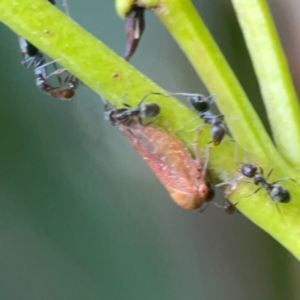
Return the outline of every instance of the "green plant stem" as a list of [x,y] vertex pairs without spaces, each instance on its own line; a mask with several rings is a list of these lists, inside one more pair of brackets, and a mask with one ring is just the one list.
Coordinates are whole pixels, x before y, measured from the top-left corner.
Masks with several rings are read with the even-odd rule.
[[269,9],[265,0],[255,0],[251,1],[245,0],[232,0],[251,57],[260,87],[275,141],[279,150],[286,159],[293,165],[300,165],[300,112],[298,100],[293,86],[292,81],[284,53],[280,44],[278,37]]
[[[99,92],[99,82],[103,94],[113,104],[120,105],[122,97],[126,91],[128,95],[126,102],[134,106],[138,103],[142,96],[149,92],[163,92],[163,90],[152,82],[117,55],[50,4],[43,0],[1,0],[0,5],[0,20],[6,24],[18,34],[23,36],[46,53],[55,59],[61,59],[60,63],[92,89]],[[300,191],[292,184],[286,183],[294,199],[290,205],[280,205],[284,221],[264,192],[259,193],[247,200],[240,201],[239,209],[291,251],[296,257],[300,258],[300,233],[298,229],[300,221],[299,213],[300,207]],[[196,114],[171,97],[157,96],[151,96],[149,101],[158,103],[161,107],[161,116],[156,122],[162,126],[166,120],[171,131],[187,145],[193,146],[197,133],[193,132],[179,131]],[[212,149],[209,163],[209,167],[215,181],[229,181],[236,173],[236,164],[234,158],[235,143],[224,141],[221,145]],[[289,176],[299,180],[283,162],[275,151],[273,161],[263,160],[256,156],[250,157],[267,168],[271,165],[276,167],[273,178]],[[253,186],[248,184],[240,184],[239,188],[235,191],[234,196],[236,198],[249,193],[253,190]],[[211,139],[207,128],[200,138],[201,145],[205,145]],[[245,122],[239,113],[235,118],[239,126]],[[185,129],[193,128],[194,124]],[[211,75],[210,80],[216,80]],[[247,127],[243,124],[242,129]],[[240,158],[244,155],[242,151]]]
[[[260,120],[249,101],[245,93],[209,32],[190,1],[184,0],[161,0],[161,5],[153,10],[167,28],[184,52],[210,92],[217,95],[216,101],[221,112],[225,115],[226,123],[234,137],[239,143],[239,144],[252,153],[256,153],[266,158],[270,155],[276,154],[276,151]],[[143,0],[139,1],[144,4]],[[237,119],[239,124],[237,127]]]

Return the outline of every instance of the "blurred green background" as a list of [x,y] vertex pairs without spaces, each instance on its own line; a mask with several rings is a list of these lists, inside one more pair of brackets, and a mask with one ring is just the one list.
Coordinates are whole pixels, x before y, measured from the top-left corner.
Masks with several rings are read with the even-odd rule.
[[[73,102],[63,102],[44,95],[35,86],[33,71],[24,69],[20,63],[21,58],[16,35],[4,26],[0,26],[1,45],[0,122],[1,139],[0,150],[0,299],[24,300],[107,299],[170,299],[175,300],[214,299],[300,299],[299,281],[300,277],[299,263],[279,244],[241,215],[229,216],[212,204],[202,215],[195,211],[186,211],[176,206],[155,177],[118,130],[103,121],[103,105],[97,95],[81,85]],[[206,92],[190,65],[167,32],[151,13],[146,12],[147,27],[137,52],[131,61],[136,67],[169,91]],[[194,2],[255,105],[264,117],[257,85],[230,2],[226,0],[198,1]],[[121,55],[125,47],[124,23],[115,13],[113,1],[68,0],[71,17]],[[270,1],[282,34],[286,38],[291,32],[286,26],[293,21],[288,12],[275,1]],[[298,64],[294,62],[294,75]],[[291,0],[286,4],[293,5]]]

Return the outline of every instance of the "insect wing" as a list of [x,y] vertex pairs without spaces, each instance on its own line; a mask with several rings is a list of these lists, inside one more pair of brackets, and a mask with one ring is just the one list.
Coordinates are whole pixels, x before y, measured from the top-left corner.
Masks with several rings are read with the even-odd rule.
[[188,151],[181,142],[171,135],[159,129],[147,126],[142,126],[138,124],[135,124],[129,128],[120,125],[120,129],[130,141],[136,150],[145,161],[168,191],[175,202],[180,206],[186,209],[194,209],[200,207],[205,201],[205,197],[201,197],[198,190],[199,183],[203,183],[199,179],[199,172],[195,162],[191,157]]

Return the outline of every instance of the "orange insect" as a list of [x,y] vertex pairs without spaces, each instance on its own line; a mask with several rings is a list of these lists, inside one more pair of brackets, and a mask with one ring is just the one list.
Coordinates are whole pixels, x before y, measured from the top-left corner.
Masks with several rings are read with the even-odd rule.
[[207,160],[203,167],[200,158],[200,150],[197,143],[196,150],[196,155],[197,161],[193,160],[190,154],[181,141],[164,131],[155,127],[143,126],[136,122],[129,126],[120,124],[119,127],[132,144],[141,157],[142,157],[168,191],[175,202],[184,209],[194,209],[199,208],[203,203],[213,199],[214,192],[210,183],[206,179]]

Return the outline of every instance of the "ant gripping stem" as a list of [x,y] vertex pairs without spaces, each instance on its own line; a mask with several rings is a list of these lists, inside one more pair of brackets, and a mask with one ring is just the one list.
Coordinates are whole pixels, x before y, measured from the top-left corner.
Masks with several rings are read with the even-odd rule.
[[[32,44],[24,38],[23,37],[19,37],[19,44],[21,51],[22,56],[22,60],[21,63],[26,67],[24,68],[29,68],[37,63],[42,59],[43,59],[43,56],[39,49]],[[55,1],[53,0],[48,0],[48,2],[54,5],[55,5]]]
[[211,106],[215,99],[215,95],[212,95],[206,98],[200,94],[190,94],[182,93],[183,96],[187,96],[194,109],[197,111],[199,116],[204,122],[206,124],[212,125],[211,131],[212,141],[215,145],[219,145],[223,139],[226,133],[226,129],[224,121],[224,115],[216,115],[211,112]]
[[56,62],[51,62],[47,64],[43,64],[45,60],[41,60],[36,66],[34,71],[37,78],[36,83],[37,87],[45,93],[61,100],[71,100],[75,93],[75,89],[78,87],[79,81],[75,76],[69,73],[64,80],[58,87],[54,87],[49,84],[47,80],[50,77],[54,75],[60,74],[67,71],[63,69],[57,70],[49,75],[46,75],[46,66]]
[[256,191],[245,197],[250,197],[258,192],[262,189],[265,189],[273,202],[278,203],[290,203],[291,197],[289,191],[285,188],[277,184],[278,183],[284,181],[290,180],[298,184],[294,179],[290,178],[283,178],[273,181],[275,182],[270,183],[267,181],[273,171],[273,167],[269,172],[265,179],[264,173],[262,168],[257,166],[254,164],[243,164],[239,171],[244,176],[249,178],[253,178],[253,183],[260,186]]
[[155,93],[149,93],[144,96],[140,101],[136,108],[132,108],[129,104],[123,103],[124,108],[116,108],[110,107],[107,101],[102,97],[100,92],[100,96],[104,104],[104,119],[109,122],[113,125],[120,125],[131,126],[137,120],[140,125],[148,125],[150,124],[143,124],[143,119],[155,117],[160,113],[160,108],[158,104],[154,103],[143,103],[146,99],[146,98]]

